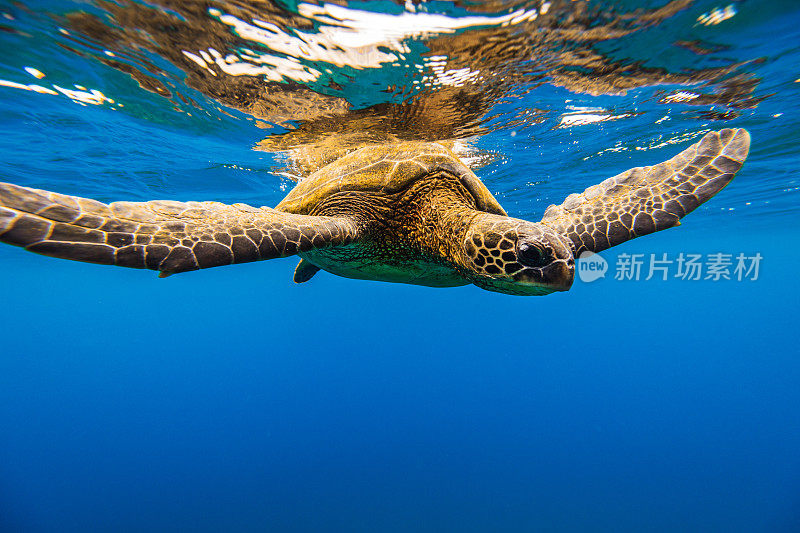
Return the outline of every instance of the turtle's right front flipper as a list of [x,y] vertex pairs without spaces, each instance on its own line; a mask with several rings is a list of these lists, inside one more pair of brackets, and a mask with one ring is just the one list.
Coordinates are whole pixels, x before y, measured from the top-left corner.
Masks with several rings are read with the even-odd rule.
[[583,193],[570,195],[560,206],[549,206],[541,222],[572,242],[577,256],[584,251],[598,252],[634,238],[678,225],[680,219],[713,196],[729,183],[742,166],[748,154],[751,138],[745,129],[724,129],[718,132],[712,132],[668,161],[649,167],[636,167],[586,189]]
[[0,241],[19,246],[43,255],[88,262],[157,270],[166,275],[203,268],[289,256],[316,248],[349,243],[357,239],[359,232],[358,224],[350,219],[290,214],[268,208],[256,208],[242,204],[227,205],[215,202],[185,202],[166,201],[101,203],[97,201],[28,188],[0,182]]

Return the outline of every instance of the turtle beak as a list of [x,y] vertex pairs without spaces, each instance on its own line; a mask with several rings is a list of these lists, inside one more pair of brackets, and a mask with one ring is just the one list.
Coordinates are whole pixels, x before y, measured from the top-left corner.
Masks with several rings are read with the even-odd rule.
[[546,293],[558,291],[568,291],[572,286],[574,279],[574,259],[571,257],[555,260],[541,267],[527,268],[513,276],[517,285],[530,287],[530,291],[536,287],[541,289]]
[[575,259],[573,250],[571,245],[559,236],[550,236],[550,241],[555,253],[557,259],[552,262],[544,268],[544,274],[546,279],[548,279],[554,289],[558,291],[568,291],[573,284],[575,272]]
[[575,270],[573,257],[566,260],[558,260],[548,265],[542,269],[543,278],[549,287],[556,291],[568,291],[573,283]]
[[557,259],[552,262],[543,268],[544,277],[555,291],[568,291],[571,287],[573,283],[575,274],[575,261],[574,254],[571,247],[561,239],[554,239],[550,241],[554,246]]

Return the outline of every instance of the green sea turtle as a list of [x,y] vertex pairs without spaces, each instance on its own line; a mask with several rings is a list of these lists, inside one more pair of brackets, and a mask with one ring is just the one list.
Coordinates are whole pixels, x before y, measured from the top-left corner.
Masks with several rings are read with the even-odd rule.
[[321,269],[345,277],[444,287],[472,284],[491,291],[532,296],[568,290],[573,282],[575,258],[585,251],[598,252],[633,238],[678,225],[678,221],[728,184],[747,157],[751,137],[745,129],[726,129],[710,133],[668,161],[649,167],[636,167],[570,196],[560,205],[548,207],[539,223],[509,217],[482,182],[444,144],[412,141],[388,142],[346,150],[302,181],[274,208],[212,202],[161,201],[100,203],[96,201],[13,185],[0,183],[0,240],[41,254],[82,261],[157,270],[166,275],[203,268],[296,255],[302,258],[293,278],[304,283]]

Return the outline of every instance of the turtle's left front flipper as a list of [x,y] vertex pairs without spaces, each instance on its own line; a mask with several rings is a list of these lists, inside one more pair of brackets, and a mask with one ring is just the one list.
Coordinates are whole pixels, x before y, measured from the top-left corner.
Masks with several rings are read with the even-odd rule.
[[702,139],[668,161],[649,167],[636,167],[587,189],[583,193],[569,195],[561,205],[548,207],[541,222],[566,237],[574,244],[576,257],[583,251],[598,252],[634,238],[678,225],[681,218],[712,197],[730,182],[747,157],[751,138],[745,129],[724,129],[706,134]]
[[30,251],[50,256],[88,262],[157,270],[163,275],[217,266],[289,256],[316,248],[349,243],[358,238],[359,228],[355,221],[344,218],[291,214],[264,207],[256,208],[242,204],[228,205],[216,202],[186,202],[166,201],[102,203],[92,200],[23,187],[7,183],[0,183],[0,241],[23,247]]

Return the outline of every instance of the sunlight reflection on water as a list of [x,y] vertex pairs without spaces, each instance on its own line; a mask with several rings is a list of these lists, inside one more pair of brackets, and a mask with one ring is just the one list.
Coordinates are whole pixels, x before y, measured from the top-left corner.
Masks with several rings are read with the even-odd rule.
[[[736,8],[683,0],[650,3],[506,1],[480,3],[414,2],[293,3],[289,2],[214,2],[210,8],[196,2],[165,0],[154,2],[49,3],[46,8],[20,5],[3,9],[2,38],[10,49],[20,50],[0,64],[0,89],[9,104],[20,90],[50,98],[59,97],[81,105],[93,105],[210,136],[237,128],[256,140],[248,146],[272,154],[272,172],[284,190],[283,178],[298,179],[315,169],[320,151],[407,139],[445,142],[458,148],[458,155],[481,174],[494,191],[532,212],[572,191],[571,179],[583,186],[583,172],[570,171],[590,161],[608,160],[609,171],[590,171],[586,183],[639,162],[633,154],[685,143],[714,128],[741,126],[751,128],[757,143],[776,134],[773,121],[779,121],[781,138],[791,137],[797,112],[783,103],[798,92],[796,77],[780,86],[763,80],[797,55],[791,34],[782,33],[779,47],[770,49],[744,38],[786,16],[781,2],[755,15],[746,4]],[[771,191],[795,191],[787,175],[778,173]],[[742,200],[755,191],[750,188],[734,192]],[[525,183],[536,183],[534,194]],[[260,172],[265,168],[243,164]]]

